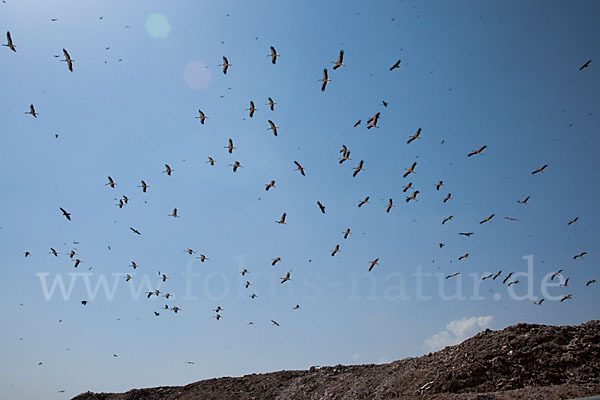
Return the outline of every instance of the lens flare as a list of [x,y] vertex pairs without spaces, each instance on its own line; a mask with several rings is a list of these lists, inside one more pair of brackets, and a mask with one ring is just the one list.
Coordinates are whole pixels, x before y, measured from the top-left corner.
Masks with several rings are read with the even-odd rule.
[[189,61],[185,67],[183,74],[183,78],[187,86],[193,89],[202,89],[206,88],[209,84],[211,79],[211,75],[209,70],[206,65],[202,62],[198,61]]
[[145,24],[148,34],[153,38],[163,39],[168,37],[170,30],[170,23],[164,15],[155,13],[148,16]]

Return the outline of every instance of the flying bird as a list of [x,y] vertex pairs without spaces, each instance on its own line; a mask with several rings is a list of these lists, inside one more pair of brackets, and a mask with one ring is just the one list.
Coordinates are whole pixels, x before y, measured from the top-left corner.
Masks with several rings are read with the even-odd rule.
[[141,234],[138,230],[133,228],[134,227],[130,227],[130,230],[136,234],[138,235],[142,235]]
[[317,204],[322,213],[325,214],[325,206],[321,203],[319,202],[321,201],[317,201]]
[[411,168],[405,169],[407,171],[403,174],[403,178],[406,178],[409,174],[414,173],[415,173],[414,168],[415,168],[417,164],[416,160],[415,163],[414,161],[410,167]]
[[395,64],[390,67],[389,70],[392,71],[395,69],[399,68],[399,66],[401,62],[401,61],[402,60],[398,59]]
[[374,127],[378,128],[377,123],[380,116],[380,112],[378,112],[375,114],[367,120],[367,129],[370,129]]
[[111,187],[112,188],[114,188],[116,184],[115,183],[113,179],[109,176],[108,177],[108,183],[105,184],[105,186],[107,185]]
[[279,326],[280,326],[278,322],[274,320],[272,320],[270,321],[274,324],[272,325]]
[[567,294],[569,295],[565,295],[560,301],[562,302],[568,299],[572,299],[572,294]]
[[271,188],[275,188],[276,186],[275,187],[275,182],[276,181],[272,180],[267,184],[265,186],[265,190],[267,191]]
[[462,232],[458,234],[461,235],[468,237],[472,237],[470,236],[474,234],[473,232]]
[[456,276],[460,274],[460,272],[457,272],[446,276],[445,279],[448,279]]
[[339,249],[340,247],[338,243],[332,251],[331,254],[332,257],[336,255],[335,254],[339,252],[340,251]]
[[267,56],[271,57],[271,60],[272,64],[276,64],[277,58],[278,57],[281,55],[277,54],[276,49],[272,46],[270,46],[270,55]]
[[65,57],[65,59],[60,61],[63,61],[67,63],[68,68],[72,73],[73,69],[73,64],[72,64],[74,60],[72,60],[69,54],[66,49],[63,48],[63,53]]
[[410,200],[412,200],[417,201],[416,196],[420,193],[419,190],[417,190],[413,192],[411,196],[407,196],[406,199],[407,204]]
[[[592,60],[589,60],[585,62],[579,69],[579,71],[581,71],[586,68],[588,67]],[[10,44],[10,41],[9,42]]]
[[339,162],[341,165],[344,161],[351,160],[350,156],[351,152],[350,151],[346,151],[340,159],[339,157]]
[[303,176],[305,176],[304,168],[296,161],[294,161],[294,163],[296,167],[296,168],[300,173]]
[[589,280],[586,284],[586,287],[596,282],[596,281],[595,279],[591,279],[593,280]]
[[568,222],[568,225],[570,225],[578,221],[579,217],[575,217],[575,218]]
[[564,287],[568,287],[568,282],[570,278],[567,278],[560,286]]
[[409,182],[408,184],[403,187],[403,192],[405,192],[409,190],[411,187],[412,189],[412,182]]
[[366,197],[358,203],[358,206],[359,208],[363,205],[367,203],[368,203],[369,197],[368,195],[367,197]]
[[389,104],[385,101],[382,101],[382,105],[385,107],[389,106],[387,105]]
[[125,278],[126,282],[127,282],[132,279],[131,275],[127,274]]
[[491,220],[495,215],[496,214],[492,214],[483,220],[478,223],[480,224],[484,224],[482,223],[490,222]]
[[539,305],[541,305],[545,299],[543,298],[541,299],[536,302],[534,302],[534,304]]
[[48,254],[52,254],[56,257],[58,257],[58,253],[54,248],[50,248],[50,253]]
[[143,179],[141,182],[141,185],[137,187],[141,187],[143,192],[144,193],[148,192],[147,191],[148,186],[149,187],[145,182]]
[[285,220],[286,218],[286,213],[284,212],[281,217],[279,221],[275,221],[278,223],[281,224],[286,224]]
[[511,217],[503,217],[506,219],[512,221],[519,221],[519,219]]
[[370,262],[369,270],[368,271],[370,272],[376,264],[377,266],[378,264],[379,258],[377,258],[371,261]]
[[502,272],[502,270],[501,270],[497,272],[492,279],[494,280],[500,276]]
[[197,257],[195,258],[199,259],[201,262],[205,262],[203,261],[210,259],[203,254],[201,254]]
[[353,126],[354,127],[356,127],[361,124],[362,120],[358,120]]
[[29,114],[33,116],[35,118],[37,118],[37,115],[39,115],[36,111],[33,104],[31,104],[28,112],[25,112],[25,114]]
[[268,122],[270,126],[267,130],[272,130],[275,137],[276,135],[277,137],[277,130],[279,127],[274,124],[271,120],[268,120]]
[[67,219],[67,220],[71,221],[71,214],[65,210],[65,209],[61,207],[60,209],[63,214]]
[[249,116],[252,118],[256,109],[253,101],[250,101],[250,105],[249,109],[247,109],[249,112]]
[[443,187],[443,181],[439,180],[441,181],[437,181],[439,182],[435,184],[436,190],[440,191],[439,190],[439,189],[442,185]]
[[165,173],[169,176],[171,176],[171,175],[174,170],[172,170],[170,166],[167,164],[165,164],[165,171],[162,172]]
[[81,261],[80,259],[75,259],[74,262],[74,268],[76,268],[80,265]]
[[328,73],[327,69],[324,69],[323,71],[323,75],[322,79],[318,80],[322,82],[321,89],[321,91],[325,91],[326,86],[328,82],[332,82],[330,81],[332,80],[328,79]]
[[518,200],[517,202],[521,204],[526,205],[528,200],[530,199],[530,196],[528,196],[522,200]]
[[443,225],[447,222],[453,219],[453,216],[449,216],[445,218],[444,218],[442,222],[442,226]]
[[391,209],[392,208],[396,206],[393,204],[393,200],[390,198],[389,197],[388,203],[386,207],[386,212],[389,213]]
[[203,111],[199,109],[198,111],[199,115],[199,116],[194,117],[195,119],[199,119],[201,124],[204,124],[205,120],[206,119],[208,118]]
[[226,74],[227,72],[228,67],[232,66],[233,65],[229,64],[227,57],[223,56],[222,58],[223,62],[223,64],[219,64],[218,66],[222,66],[223,68],[223,74]]
[[416,132],[408,139],[407,144],[409,144],[416,139],[420,139],[421,128],[418,128]]
[[179,217],[178,215],[177,208],[174,208],[171,214],[167,215],[170,216],[177,218]]
[[134,270],[137,268],[137,263],[136,265],[135,261],[132,261],[130,265]]
[[474,150],[467,155],[469,157],[470,157],[477,154],[481,155],[482,151],[487,148],[487,145],[485,145],[481,147],[477,150]]
[[271,97],[268,97],[268,101],[267,105],[268,105],[271,111],[274,111],[274,105],[278,103],[275,103]]
[[493,274],[489,274],[487,275],[482,277],[482,280],[486,280],[487,279],[492,278]]
[[513,272],[510,272],[504,279],[502,283],[505,284],[509,278],[513,275]]
[[283,284],[284,283],[291,280],[290,276],[290,272],[287,272],[286,276],[285,274],[285,277],[279,279],[282,279],[281,283]]
[[229,153],[232,154],[232,151],[237,148],[235,146],[234,148],[233,142],[231,138],[229,138],[228,142],[228,146],[224,146],[224,148],[227,148]]
[[459,257],[458,259],[459,261],[469,257],[469,253],[465,253],[465,254]]
[[332,69],[335,70],[342,66],[346,66],[343,63],[344,50],[340,50],[337,60],[334,62],[330,62],[334,65]]
[[234,164],[229,164],[229,167],[230,165],[233,169],[233,172],[236,172],[238,168],[242,167],[240,163],[238,162],[240,161],[235,161]]
[[208,159],[207,163],[208,163],[212,166],[214,166],[215,162],[215,160],[211,157],[209,155]]
[[281,261],[281,258],[279,257],[277,257],[273,259],[272,262],[272,266],[274,266],[279,262]]
[[362,170],[364,170],[363,166],[364,162],[365,161],[361,160],[358,165],[354,170],[353,175],[353,177],[356,177],[358,173]]
[[560,269],[554,273],[553,274],[551,277],[551,281],[552,280],[557,276],[563,272],[563,269]]
[[548,164],[544,164],[544,165],[537,169],[533,171],[532,170],[532,174],[536,174],[542,172],[547,168]]
[[351,234],[351,231],[348,227],[345,232],[343,234],[343,238],[346,239],[348,239],[346,238],[350,235],[348,234]]
[[514,280],[516,281],[512,281],[507,284],[507,287],[509,287],[514,284],[518,284],[519,282],[519,280]]
[[573,259],[582,258],[584,258],[582,257],[588,253],[586,252],[582,252],[578,254],[574,256],[573,255]]
[[244,275],[248,273],[248,270],[244,268],[241,272],[242,276],[246,276]]
[[13,42],[9,31],[8,30],[6,35],[7,37],[7,44],[2,44],[2,46],[10,48],[13,52],[16,52],[16,47]]

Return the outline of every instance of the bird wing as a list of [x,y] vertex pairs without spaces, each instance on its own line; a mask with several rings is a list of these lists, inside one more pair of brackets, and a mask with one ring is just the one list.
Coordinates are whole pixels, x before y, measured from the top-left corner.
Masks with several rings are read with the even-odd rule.
[[63,52],[65,57],[67,61],[70,60],[70,56],[66,49],[63,48]]
[[13,44],[10,33],[11,32],[7,31],[7,41],[10,48],[11,44],[12,46]]

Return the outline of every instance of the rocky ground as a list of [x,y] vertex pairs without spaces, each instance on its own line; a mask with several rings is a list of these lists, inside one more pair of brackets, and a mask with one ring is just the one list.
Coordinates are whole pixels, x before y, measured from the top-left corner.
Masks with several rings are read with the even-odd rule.
[[410,358],[386,364],[312,368],[307,371],[283,371],[264,374],[253,374],[235,378],[228,377],[201,381],[184,386],[135,389],[122,394],[94,393],[88,392],[76,396],[74,400],[167,400],[273,399],[457,399],[491,400],[496,399],[566,399],[600,394],[600,321],[592,321],[578,326],[554,326],[519,324],[497,331],[486,330],[456,346],[450,346],[440,351],[416,358]]

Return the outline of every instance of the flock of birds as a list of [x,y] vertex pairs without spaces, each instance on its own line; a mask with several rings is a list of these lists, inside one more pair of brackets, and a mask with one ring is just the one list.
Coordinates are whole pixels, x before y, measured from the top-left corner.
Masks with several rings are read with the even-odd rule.
[[[496,273],[483,276],[482,280],[499,280],[508,287],[519,284],[519,280],[511,279],[513,272],[503,275],[501,270]],[[419,190],[409,181],[403,186],[403,192],[406,193],[405,202],[418,201]],[[324,92],[332,81],[329,77],[328,68],[323,68],[320,90]],[[174,294],[156,289],[147,293],[147,298],[154,296],[169,300]],[[339,151],[341,155],[338,159],[339,165],[350,160],[351,152],[345,144]],[[367,129],[377,128],[381,112],[377,112],[368,119],[366,125]],[[341,49],[336,60],[331,62],[334,71],[344,66],[344,51]],[[483,157],[488,146],[484,145],[466,154],[467,157]],[[401,176],[405,179],[415,173],[418,162],[414,161],[406,168]],[[233,66],[227,57],[223,56],[221,66],[223,75],[227,75]],[[67,254],[76,269],[83,261],[77,257],[77,252],[75,248]],[[65,62],[69,71],[73,72],[73,60],[67,50],[63,49],[64,59],[60,60]],[[1,45],[16,53],[17,49],[9,32],[6,33],[7,43]],[[407,146],[421,138],[422,129],[418,128],[406,141]],[[353,169],[352,176],[356,177],[360,172],[365,170],[365,161],[361,159]],[[270,57],[272,65],[276,65],[280,56],[274,46],[270,46]],[[236,150],[233,138],[229,138],[225,148],[230,155]],[[250,99],[247,111],[250,118],[255,116],[256,109],[254,101]],[[268,128],[274,136],[278,136],[278,126],[268,118]],[[205,125],[208,117],[201,109],[196,117],[201,125]],[[221,320],[224,309],[218,305],[213,311],[216,321]],[[293,165],[300,175],[306,176],[305,169],[298,161],[294,160]],[[379,257],[367,262],[366,268],[371,272],[379,263]],[[33,103],[25,113],[37,119],[39,115]],[[105,185],[114,190],[118,183],[109,175]],[[117,204],[120,209],[128,205],[130,199],[124,195]],[[386,213],[390,213],[395,206],[393,199],[389,198],[385,207]],[[276,188],[276,180],[269,180],[265,185],[266,192]],[[549,165],[545,164],[531,171],[532,175],[543,173]],[[139,187],[144,194],[151,188],[145,181],[141,179]],[[60,207],[60,212],[70,222],[73,216],[67,209]],[[163,310],[169,310],[177,313],[182,310],[179,306],[164,305]],[[479,224],[491,223],[496,214],[492,214],[480,220]],[[316,205],[321,213],[326,214],[326,207],[320,200],[316,200]],[[330,253],[331,257],[335,257],[340,251],[340,244],[336,243]],[[234,173],[243,167],[238,160],[230,165]],[[285,211],[275,222],[282,225],[287,224]],[[170,177],[174,171],[169,165],[165,164],[163,173]],[[291,281],[291,270],[281,278],[281,284]],[[269,97],[266,104],[273,112],[277,103]],[[359,208],[369,203],[370,198],[368,196],[356,203]],[[434,184],[436,191],[440,191],[445,185],[443,179]],[[453,220],[454,216],[450,215],[442,219],[441,224],[446,225]],[[393,71],[400,67],[401,61],[398,59],[388,70]],[[168,216],[179,219],[178,209],[174,208]],[[559,269],[552,275],[551,280],[563,275],[563,269]],[[158,276],[161,282],[166,282],[169,277],[159,271]],[[444,204],[453,197],[449,191],[441,200]],[[458,235],[470,238],[476,232],[459,232]],[[352,232],[348,227],[343,233],[342,237],[345,241]],[[134,235],[142,235],[141,231],[134,227],[128,227]],[[457,271],[445,276],[445,279],[451,279],[461,274]],[[516,202],[524,206],[528,204],[530,196]],[[195,256],[202,262],[210,260],[205,254]],[[183,251],[192,256],[198,253],[189,247]],[[591,60],[587,60],[578,70],[583,70],[590,66]],[[467,259],[471,254],[466,253],[458,257],[458,262]],[[587,253],[582,252],[573,256],[574,260],[583,258]],[[127,283],[135,277],[128,272],[124,278]],[[59,253],[56,249],[50,248],[50,254],[58,258]],[[281,257],[275,257],[270,265],[274,266],[281,261]],[[139,267],[133,259],[129,265],[134,271]],[[572,298],[573,294],[566,294],[560,301],[564,301]],[[560,286],[568,287],[569,278],[565,278]],[[207,157],[211,167],[215,165],[214,157]],[[580,218],[576,217],[568,222],[568,226],[576,223]],[[245,267],[241,272],[242,277],[249,274],[249,270]],[[247,290],[253,283],[247,280],[244,285]],[[519,221],[515,218],[506,215],[505,219],[511,221]],[[252,300],[258,296],[252,292],[248,295]],[[586,286],[593,285],[595,279],[587,281]],[[534,304],[541,305],[545,299],[541,298]],[[353,126],[358,127],[363,122],[359,119]],[[157,318],[162,311],[152,311]],[[279,326],[277,321],[271,320],[272,325]],[[85,305],[89,302],[82,299],[81,304]],[[24,257],[28,257],[31,253],[27,250]],[[300,305],[296,304],[293,309],[300,309]],[[439,243],[440,248],[444,247],[445,243]],[[382,106],[387,107],[385,100]]]

